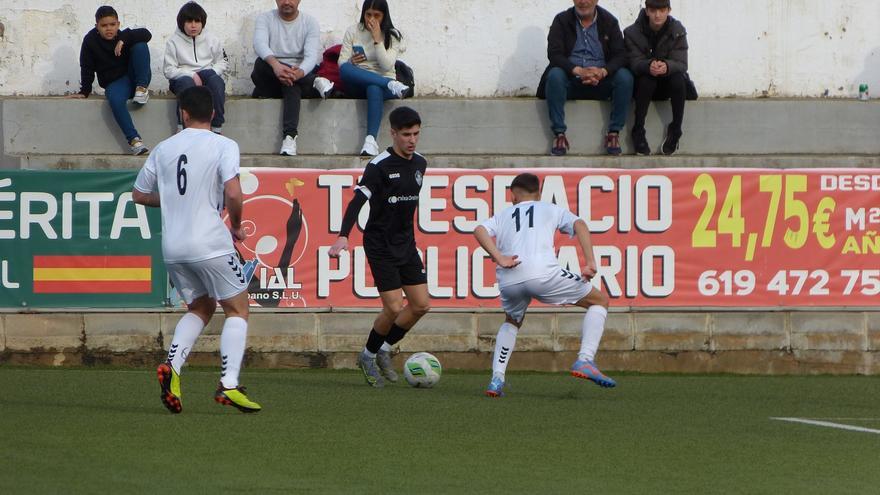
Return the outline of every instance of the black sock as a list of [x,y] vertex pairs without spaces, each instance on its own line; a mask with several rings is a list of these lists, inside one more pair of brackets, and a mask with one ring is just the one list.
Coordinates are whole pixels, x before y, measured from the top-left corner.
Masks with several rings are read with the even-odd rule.
[[374,354],[377,353],[380,349],[386,337],[379,334],[372,328],[366,344],[366,350]]
[[404,338],[408,330],[401,327],[396,324],[392,324],[391,328],[388,334],[385,338],[384,341],[390,345],[394,345]]

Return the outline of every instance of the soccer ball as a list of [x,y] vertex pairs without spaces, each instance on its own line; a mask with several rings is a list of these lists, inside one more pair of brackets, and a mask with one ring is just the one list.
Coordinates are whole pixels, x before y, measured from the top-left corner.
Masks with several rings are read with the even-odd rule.
[[430,353],[424,352],[420,352],[413,355],[406,360],[404,368],[404,376],[409,385],[418,388],[430,388],[434,386],[439,382],[442,372],[442,367],[438,359]]

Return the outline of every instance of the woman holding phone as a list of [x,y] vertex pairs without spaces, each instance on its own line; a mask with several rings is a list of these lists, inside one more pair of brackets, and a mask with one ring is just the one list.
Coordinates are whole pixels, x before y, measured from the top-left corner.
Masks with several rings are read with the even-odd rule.
[[366,98],[368,102],[367,123],[367,134],[360,156],[377,156],[380,150],[376,140],[383,115],[384,100],[395,98],[403,98],[410,87],[396,80],[395,64],[399,53],[405,52],[405,45],[401,33],[394,27],[390,15],[387,0],[366,0],[363,5],[359,22],[348,28],[344,36],[339,60],[345,62],[340,65],[340,75],[349,95],[358,98]]

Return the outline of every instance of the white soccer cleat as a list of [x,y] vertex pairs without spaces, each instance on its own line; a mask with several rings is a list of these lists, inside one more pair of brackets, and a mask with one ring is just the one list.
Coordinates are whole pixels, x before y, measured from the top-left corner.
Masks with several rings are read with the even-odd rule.
[[373,157],[379,154],[379,148],[378,144],[373,136],[367,135],[364,142],[360,155]]
[[294,137],[289,136],[285,136],[281,146],[280,155],[285,156],[297,156],[297,140],[298,136]]
[[314,81],[313,86],[319,93],[322,99],[326,99],[334,87],[335,83],[326,78],[322,77],[316,77]]

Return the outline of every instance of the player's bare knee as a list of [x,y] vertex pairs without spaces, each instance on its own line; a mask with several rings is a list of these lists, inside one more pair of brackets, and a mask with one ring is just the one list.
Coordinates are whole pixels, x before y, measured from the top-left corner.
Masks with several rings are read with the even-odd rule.
[[234,317],[238,317],[247,320],[249,316],[249,299],[246,291],[228,299],[220,301],[220,304],[223,309],[224,313],[227,318]]
[[603,293],[598,291],[594,291],[596,296],[594,305],[598,305],[608,309],[610,304],[610,301],[607,295]]
[[430,303],[417,303],[415,304],[411,304],[410,307],[413,314],[418,317],[421,317],[427,314],[431,310]]
[[216,301],[209,297],[205,296],[195,300],[187,306],[188,311],[196,315],[206,324],[210,321],[213,316],[216,309]]
[[383,311],[392,319],[396,318],[403,309],[404,307],[404,303],[401,299],[400,301],[394,301],[386,302],[383,306]]

